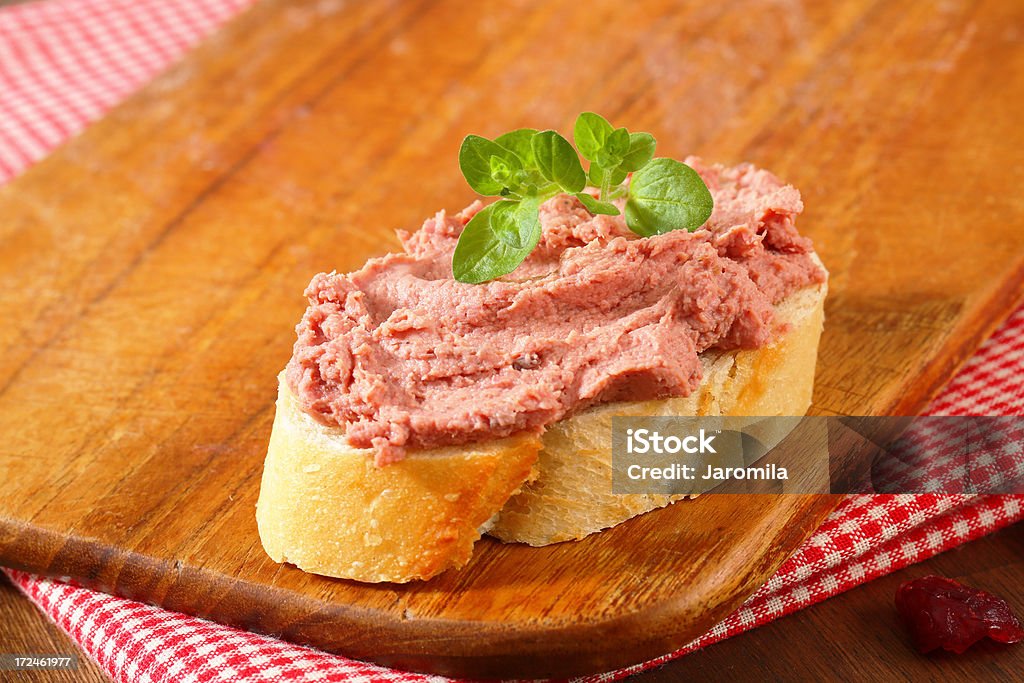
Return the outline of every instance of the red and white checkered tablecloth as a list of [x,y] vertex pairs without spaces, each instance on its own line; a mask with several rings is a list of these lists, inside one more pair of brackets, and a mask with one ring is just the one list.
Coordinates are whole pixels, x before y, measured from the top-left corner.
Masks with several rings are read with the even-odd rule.
[[[0,10],[0,184],[11,179],[155,75],[197,41],[248,5],[250,0],[41,0]],[[423,681],[444,679],[386,669],[59,582],[6,569],[13,581],[117,681],[123,682],[234,681]],[[616,680],[799,610],[850,588],[996,530],[1024,518],[1024,496],[851,495],[771,579],[736,612],[701,637],[669,656],[632,668],[585,679],[596,681]],[[1013,415],[1024,414],[1024,307],[979,350],[930,408],[932,414]]]

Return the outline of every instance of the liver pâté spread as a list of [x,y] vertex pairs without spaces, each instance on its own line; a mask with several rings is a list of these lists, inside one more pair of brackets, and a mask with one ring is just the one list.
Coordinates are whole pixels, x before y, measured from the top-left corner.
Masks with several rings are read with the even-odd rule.
[[576,411],[603,402],[683,396],[693,391],[702,379],[698,354],[707,349],[755,348],[768,343],[778,331],[773,323],[773,306],[795,290],[824,280],[826,274],[810,259],[811,242],[798,234],[793,221],[803,208],[798,190],[748,163],[733,167],[708,166],[692,156],[685,161],[702,176],[714,199],[714,213],[700,230],[640,238],[627,229],[622,216],[590,215],[575,197],[561,194],[541,206],[542,241],[522,265],[506,277],[481,284],[465,284],[452,279],[452,254],[463,227],[483,205],[478,201],[452,217],[440,212],[415,233],[398,232],[405,251],[369,260],[363,268],[348,274],[316,274],[305,293],[310,303],[299,325],[285,379],[305,411],[326,424],[345,426],[347,441],[354,447],[373,448],[378,466],[401,459],[407,448],[425,448],[495,438],[526,430],[538,431]]

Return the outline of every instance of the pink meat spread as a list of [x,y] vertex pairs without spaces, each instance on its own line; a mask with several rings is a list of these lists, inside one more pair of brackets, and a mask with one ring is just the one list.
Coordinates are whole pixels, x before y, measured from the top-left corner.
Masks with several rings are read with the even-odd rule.
[[343,426],[352,447],[373,448],[378,466],[401,459],[408,448],[427,448],[506,436],[526,430],[536,432],[576,411],[604,402],[686,396],[701,383],[699,353],[707,349],[755,348],[766,344],[781,330],[773,321],[773,306],[793,291],[826,279],[810,255],[812,244],[793,227],[803,207],[798,190],[748,163],[734,167],[708,166],[691,157],[686,162],[700,173],[714,197],[714,213],[700,230],[640,238],[627,229],[622,216],[592,216],[575,197],[559,195],[541,206],[542,239],[528,259],[509,276],[480,285],[454,281],[450,259],[462,229],[482,206],[479,201],[452,217],[440,212],[414,234],[398,232],[405,251],[372,259],[356,272],[316,274],[305,293],[310,303],[299,325],[285,380],[306,412],[326,424]]

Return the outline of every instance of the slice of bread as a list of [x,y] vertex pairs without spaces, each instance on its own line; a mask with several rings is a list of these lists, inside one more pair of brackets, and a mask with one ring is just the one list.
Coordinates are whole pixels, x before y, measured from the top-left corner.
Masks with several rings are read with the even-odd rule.
[[371,451],[349,447],[342,428],[325,426],[304,413],[280,375],[276,417],[266,459],[256,515],[262,544],[271,558],[314,573],[367,582],[401,582],[430,578],[449,568],[465,566],[483,530],[502,540],[541,545],[579,538],[672,502],[680,496],[654,495],[616,495],[611,492],[611,416],[616,415],[803,415],[810,403],[827,284],[800,289],[777,306],[776,318],[788,328],[773,344],[758,349],[703,353],[704,377],[699,389],[685,398],[606,404],[579,413],[551,426],[542,437],[525,434],[487,442],[412,452],[399,462],[376,468]]
[[400,582],[429,578],[449,568],[465,565],[482,528],[532,474],[540,448],[540,436],[523,434],[489,442],[413,452],[398,462],[377,468],[372,450],[349,447],[342,428],[325,426],[303,412],[280,373],[277,409],[262,479],[256,514],[260,538],[268,555],[277,562],[289,562],[308,572],[368,582]]
[[536,477],[508,501],[486,533],[506,542],[521,542],[536,546],[578,539],[685,497],[660,494],[612,494],[612,464],[611,441],[612,417],[617,415],[714,416],[804,416],[811,402],[818,343],[823,325],[826,284],[795,292],[776,308],[776,320],[789,324],[789,330],[774,343],[760,349],[701,353],[704,375],[699,389],[686,397],[598,406],[550,426],[543,436]]

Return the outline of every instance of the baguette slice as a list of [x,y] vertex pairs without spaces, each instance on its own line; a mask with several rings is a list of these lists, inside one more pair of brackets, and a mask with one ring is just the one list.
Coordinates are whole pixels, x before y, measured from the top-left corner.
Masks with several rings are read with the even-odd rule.
[[701,353],[704,375],[699,389],[686,397],[598,406],[550,426],[543,436],[536,477],[509,500],[487,533],[505,542],[520,542],[538,546],[578,539],[687,496],[681,495],[649,494],[612,494],[611,418],[616,415],[715,416],[804,416],[811,402],[817,348],[823,324],[827,283],[798,291],[776,306],[776,319],[789,325],[788,332],[771,345],[759,349]]
[[540,447],[540,437],[529,433],[481,443],[411,452],[402,460],[380,468],[374,465],[373,450],[349,447],[342,428],[325,426],[303,412],[280,373],[277,407],[256,510],[259,535],[268,555],[277,562],[289,562],[308,572],[366,582],[402,582],[429,578],[451,567],[461,567],[469,560],[482,527],[532,475]]
[[276,417],[266,458],[256,516],[262,544],[271,558],[317,574],[368,582],[402,582],[430,578],[449,568],[465,566],[483,529],[502,540],[541,545],[579,538],[674,501],[681,496],[611,494],[611,415],[803,415],[809,405],[827,285],[799,290],[777,306],[777,319],[790,327],[774,344],[759,349],[703,353],[704,377],[699,389],[687,397],[651,401],[613,403],[589,409],[552,425],[541,438],[528,433],[481,443],[410,452],[402,461],[377,468],[370,450],[348,446],[342,428],[325,426],[304,413],[280,374]]

